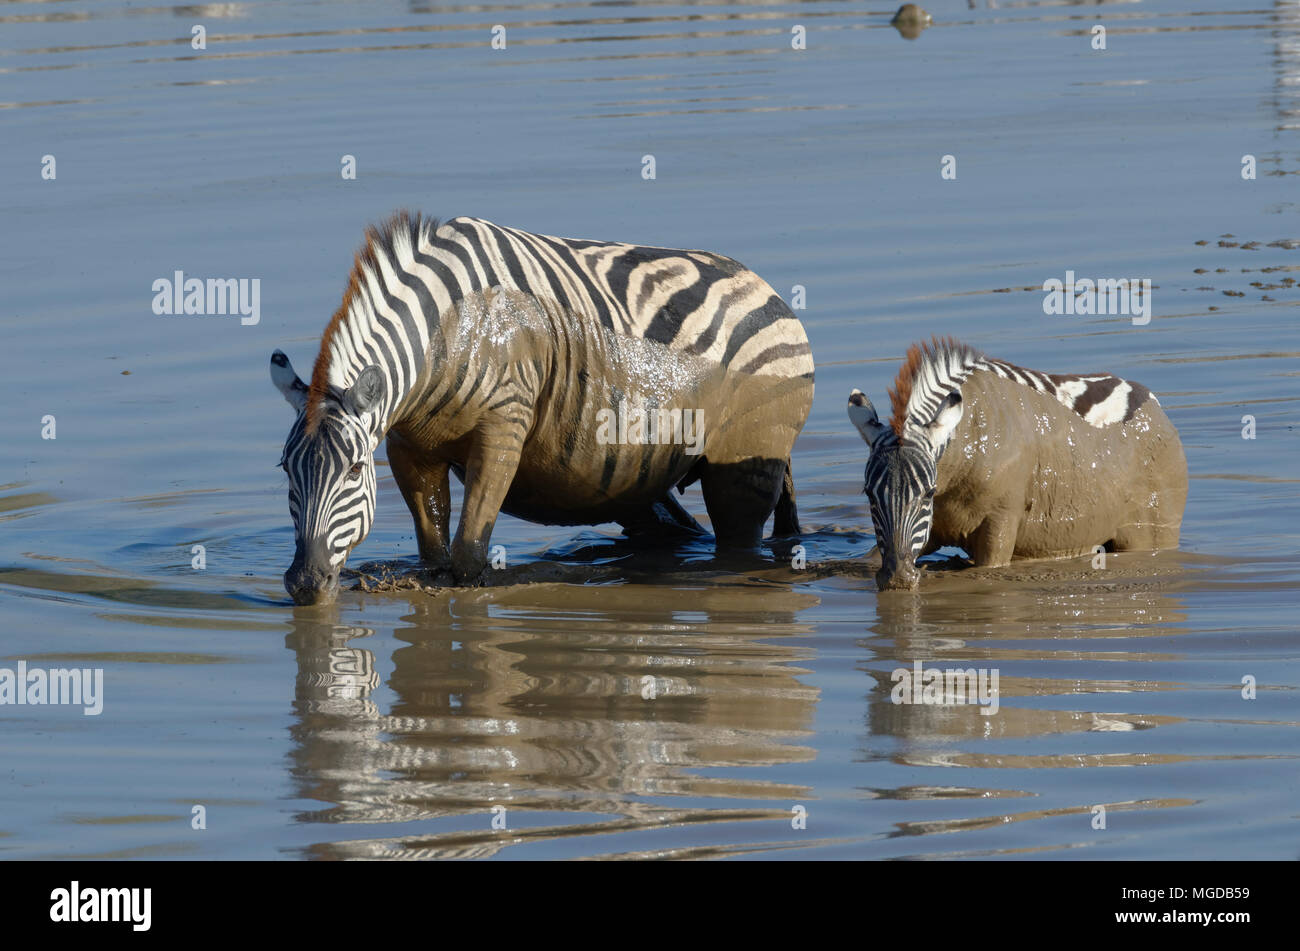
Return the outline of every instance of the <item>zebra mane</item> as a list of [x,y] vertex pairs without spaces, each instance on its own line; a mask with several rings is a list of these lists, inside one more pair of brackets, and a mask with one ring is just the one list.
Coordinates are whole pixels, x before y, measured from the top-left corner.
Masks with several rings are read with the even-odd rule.
[[942,338],[935,336],[930,341],[911,345],[893,386],[888,392],[893,415],[891,426],[898,439],[903,440],[906,425],[922,426],[934,419],[940,405],[950,392],[958,390],[971,372],[985,362],[984,356],[973,348],[950,337]]
[[908,426],[921,427],[932,421],[944,399],[954,390],[959,391],[972,372],[985,371],[1052,397],[1096,428],[1128,422],[1147,399],[1160,401],[1146,386],[1105,373],[1082,375],[1044,373],[986,357],[983,353],[950,337],[942,338],[935,336],[930,341],[912,345],[889,393],[893,415],[890,426],[901,442]]
[[323,403],[327,397],[337,396],[337,388],[331,385],[330,377],[335,339],[341,333],[349,316],[369,306],[365,299],[364,287],[368,281],[373,283],[379,276],[378,251],[395,260],[395,245],[401,241],[417,248],[423,235],[435,233],[439,225],[438,220],[402,209],[395,212],[382,224],[369,226],[366,230],[363,243],[354,256],[354,261],[341,303],[323,332],[319,352],[313,367],[306,407],[306,435],[312,435],[320,424]]

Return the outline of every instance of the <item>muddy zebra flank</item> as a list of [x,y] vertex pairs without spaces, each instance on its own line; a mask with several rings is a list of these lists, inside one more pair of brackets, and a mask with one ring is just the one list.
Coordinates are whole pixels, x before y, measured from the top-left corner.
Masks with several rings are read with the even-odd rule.
[[[384,440],[393,476],[412,515],[422,561],[460,583],[476,583],[485,572],[491,534],[499,511],[550,525],[620,523],[628,534],[704,532],[670,493],[698,480],[719,546],[755,547],[772,512],[777,535],[799,532],[789,454],[812,402],[814,366],[801,323],[767,283],[732,259],[708,252],[551,237],[463,217],[440,222],[403,212],[365,234],[340,307],[324,331],[309,385],[301,380],[280,350],[271,355],[271,379],[298,413],[282,453],[295,532],[295,556],[284,583],[296,602],[309,603],[332,596],[347,555],[368,533],[375,510],[374,452]],[[451,473],[465,485],[457,534],[449,535]]]
[[882,424],[871,401],[857,388],[849,395],[848,417],[871,449],[863,477],[883,565],[875,577],[879,590],[915,588],[920,578],[915,559],[947,545],[965,549],[977,565],[1006,565],[1013,559],[1066,557],[1094,551],[1098,545],[1112,551],[1176,548],[1188,487],[1186,462],[1179,437],[1155,395],[1143,385],[1108,374],[1049,374],[990,358],[957,340],[936,338],[911,347],[890,391],[892,420]]

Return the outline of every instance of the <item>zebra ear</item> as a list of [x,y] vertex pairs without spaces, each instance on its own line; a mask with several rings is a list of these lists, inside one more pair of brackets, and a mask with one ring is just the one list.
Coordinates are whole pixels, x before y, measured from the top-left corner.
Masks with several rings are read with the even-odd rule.
[[936,414],[935,419],[924,427],[926,434],[932,445],[939,449],[945,446],[962,417],[964,412],[962,397],[956,390],[949,393]]
[[308,396],[308,388],[295,373],[286,354],[277,349],[273,353],[270,360],[270,371],[272,382],[284,397],[295,410],[301,411],[306,404]]
[[344,396],[344,405],[353,414],[359,416],[371,411],[377,407],[384,394],[384,381],[382,372],[377,365],[370,365],[363,370]]
[[870,448],[876,440],[887,428],[879,420],[875,409],[870,400],[859,390],[855,388],[849,396],[848,409],[848,417]]

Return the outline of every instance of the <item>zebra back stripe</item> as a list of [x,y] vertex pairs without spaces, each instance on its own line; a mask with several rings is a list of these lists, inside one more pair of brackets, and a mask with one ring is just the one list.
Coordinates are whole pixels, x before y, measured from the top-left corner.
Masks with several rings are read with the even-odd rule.
[[923,426],[933,420],[942,402],[951,391],[958,391],[971,374],[978,371],[988,372],[1051,397],[1075,412],[1088,424],[1097,428],[1128,422],[1149,398],[1159,404],[1158,398],[1145,386],[1108,374],[1048,374],[987,357],[970,346],[951,339],[934,337],[930,343],[912,344],[894,386],[889,392],[893,411],[892,428],[898,438],[903,440],[907,425]]
[[716,254],[538,235],[472,218],[456,218],[444,223],[401,212],[379,227],[370,228],[355,261],[344,299],[324,332],[308,395],[308,432],[315,432],[323,399],[333,391],[344,391],[367,364],[378,364],[390,378],[389,404],[382,409],[386,420],[409,393],[429,352],[438,348],[441,318],[468,296],[493,287],[513,288],[591,319],[616,334],[653,341],[745,373],[813,377],[813,363],[807,338],[798,320],[770,286],[735,261]]

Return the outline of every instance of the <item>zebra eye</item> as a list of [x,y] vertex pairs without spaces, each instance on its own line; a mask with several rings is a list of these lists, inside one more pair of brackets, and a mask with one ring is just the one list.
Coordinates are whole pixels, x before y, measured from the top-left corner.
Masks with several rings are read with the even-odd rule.
[[364,468],[364,462],[356,462],[349,470],[349,476],[353,478],[360,476]]

